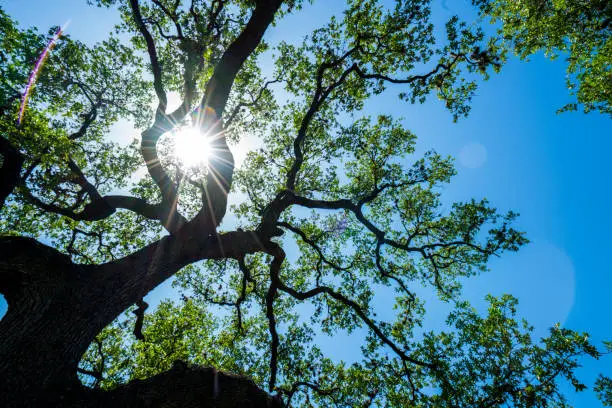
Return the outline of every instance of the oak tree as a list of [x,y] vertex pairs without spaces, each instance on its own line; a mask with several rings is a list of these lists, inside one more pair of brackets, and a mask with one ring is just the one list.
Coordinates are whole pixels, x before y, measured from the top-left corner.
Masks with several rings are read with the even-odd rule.
[[[455,175],[452,159],[433,152],[415,158],[415,135],[390,115],[367,116],[367,100],[381,93],[396,93],[402,103],[416,104],[435,94],[456,119],[466,115],[478,80],[501,67],[496,38],[488,38],[479,27],[452,17],[441,30],[434,30],[428,0],[348,0],[344,12],[323,23],[300,43],[266,42],[267,28],[310,4],[297,0],[96,0],[98,7],[116,7],[121,17],[117,32],[101,43],[89,46],[60,33],[51,53],[47,35],[19,28],[9,16],[0,11],[0,151],[2,159],[0,190],[0,291],[8,302],[8,312],[0,321],[0,399],[8,406],[320,406],[543,406],[564,401],[558,379],[567,378],[579,391],[585,387],[573,374],[582,355],[600,356],[586,335],[556,326],[541,342],[532,340],[529,326],[518,319],[513,297],[489,298],[489,312],[483,317],[461,299],[461,281],[485,271],[489,257],[516,250],[528,240],[512,226],[516,213],[500,213],[484,199],[442,205],[441,187]],[[318,347],[316,334],[339,331],[364,335],[362,349],[355,362],[339,362]],[[430,288],[444,301],[456,306],[445,328],[434,331],[422,327],[426,306],[416,287]],[[161,303],[151,313],[142,297],[172,276],[183,297]],[[134,144],[121,143],[115,123],[128,119],[141,133]],[[394,296],[394,312],[377,317],[374,302],[377,291]],[[255,146],[238,167],[233,156],[247,140]],[[169,95],[180,94],[179,106],[171,106]]]

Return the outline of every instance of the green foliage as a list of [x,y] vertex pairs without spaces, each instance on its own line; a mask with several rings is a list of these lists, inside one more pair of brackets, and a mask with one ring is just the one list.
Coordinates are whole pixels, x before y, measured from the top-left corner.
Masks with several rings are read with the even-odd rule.
[[[612,406],[612,378],[600,374],[596,382],[594,389],[598,396],[598,397],[602,402],[604,406]],[[608,341],[604,341],[605,346],[608,354],[612,351],[612,342]]]
[[568,66],[567,70],[568,76],[567,85],[572,95],[576,96],[576,102],[567,104],[560,111],[577,110],[580,103],[585,112],[596,110],[602,113],[612,114],[612,4],[605,0],[473,0],[473,3],[479,5],[484,15],[491,18],[492,23],[500,22],[499,33],[504,42],[503,46],[513,50],[522,60],[542,50],[548,57],[567,56]]
[[[259,249],[238,255],[193,256],[173,281],[183,299],[163,302],[145,316],[141,342],[131,335],[135,318],[127,313],[100,334],[81,360],[81,378],[88,385],[105,389],[167,370],[178,359],[249,376],[260,385],[280,394],[293,406],[485,406],[505,404],[529,407],[564,403],[557,380],[565,377],[578,390],[585,388],[574,375],[580,356],[600,356],[584,335],[556,326],[544,340],[532,341],[529,327],[516,317],[513,297],[489,298],[490,309],[483,318],[461,300],[461,282],[486,271],[490,257],[517,250],[529,241],[513,224],[518,214],[496,210],[485,198],[447,204],[442,194],[455,173],[452,159],[432,151],[415,158],[416,137],[397,117],[366,115],[370,98],[393,89],[402,103],[422,103],[435,94],[456,120],[468,114],[478,81],[501,68],[505,51],[496,37],[487,37],[479,26],[452,17],[436,36],[428,0],[398,0],[390,5],[376,0],[349,0],[344,13],[323,24],[299,43],[258,44],[237,72],[222,117],[223,132],[212,135],[237,147],[249,137],[256,146],[232,175],[233,219],[214,231],[190,229],[186,247],[202,238],[219,239],[231,228],[266,238]],[[50,243],[80,264],[102,264],[125,256],[164,236],[164,215],[151,214],[167,204],[168,191],[175,190],[172,211],[189,220],[210,204],[210,168],[186,169],[171,148],[179,132],[164,131],[155,147],[107,140],[118,120],[130,121],[147,135],[163,125],[178,128],[193,124],[195,108],[208,108],[207,89],[221,60],[249,20],[253,6],[266,1],[140,1],[139,19],[131,1],[97,0],[96,6],[118,8],[122,20],[107,41],[89,47],[64,35],[39,75],[22,123],[15,122],[21,96],[31,69],[46,44],[46,37],[33,30],[22,30],[0,9],[0,131],[26,159],[17,189],[1,210],[0,233],[32,236]],[[341,332],[364,338],[361,350],[352,362],[337,361],[315,344],[320,337]],[[415,287],[434,291],[440,300],[456,306],[445,331],[431,333],[423,328],[427,305]],[[382,292],[394,298],[394,310],[377,316],[375,297]],[[166,101],[169,90],[178,93],[185,106],[169,113]],[[273,21],[306,5],[302,1],[285,2]],[[160,157],[143,164],[141,159],[154,149]],[[262,68],[265,58],[273,59],[272,73]],[[599,388],[603,392],[608,383],[602,377]],[[525,56],[542,46],[533,44]],[[109,207],[120,199],[123,206]]]
[[3,57],[0,61],[0,84],[2,99],[0,131],[12,144],[18,146],[25,159],[25,177],[14,197],[2,210],[0,225],[3,233],[46,237],[75,255],[81,262],[94,263],[120,256],[144,244],[142,225],[147,220],[138,220],[132,213],[119,218],[103,220],[98,223],[76,222],[59,216],[52,211],[41,211],[40,205],[48,204],[56,208],[69,208],[73,211],[82,210],[87,203],[85,191],[77,186],[68,162],[73,162],[93,180],[98,191],[102,194],[126,187],[131,181],[132,174],[141,164],[134,145],[125,146],[107,138],[111,128],[120,118],[129,120],[139,126],[144,126],[150,119],[149,101],[151,97],[149,82],[144,79],[143,60],[128,46],[122,44],[114,36],[91,47],[62,35],[42,67],[31,90],[22,122],[17,124],[17,117],[23,93],[31,72],[47,43],[45,36],[32,30],[20,31],[9,17],[0,9],[1,24],[0,35]]
[[604,406],[612,406],[612,379],[606,376],[600,375],[597,380],[595,388],[594,388],[597,393],[599,398],[602,402]]
[[[284,384],[279,385],[279,390],[285,392],[293,406],[359,406],[369,403],[379,406],[405,406],[407,397],[411,394],[411,407],[430,407],[512,406],[517,407],[568,406],[559,386],[558,377],[564,377],[578,392],[586,388],[573,374],[582,355],[598,358],[600,354],[588,340],[588,335],[556,326],[551,328],[549,336],[533,342],[531,326],[516,317],[517,300],[508,294],[500,298],[488,297],[489,309],[483,317],[466,303],[461,303],[448,319],[448,331],[423,333],[422,341],[411,341],[414,355],[440,365],[432,373],[420,368],[406,377],[407,366],[386,353],[381,353],[379,341],[371,336],[362,350],[364,361],[350,364],[325,357],[315,343],[311,329],[295,315],[284,317],[287,329],[283,336],[287,346],[281,350]],[[127,316],[104,331],[90,348],[80,364],[84,372],[103,368],[103,377],[90,385],[107,389],[134,378],[145,378],[169,369],[176,360],[187,361],[249,376],[262,382],[266,375],[268,352],[266,334],[266,319],[264,315],[244,315],[240,327],[231,314],[212,312],[211,303],[222,304],[223,299],[204,296],[199,286],[192,297],[185,296],[178,302],[163,301],[145,320],[144,341],[138,342],[130,333],[134,319]],[[414,327],[420,323],[424,310],[413,303],[411,317],[390,330],[393,336],[415,339]],[[609,401],[609,378],[601,377],[596,388],[605,403]],[[182,275],[183,286],[194,288]],[[82,373],[85,383],[92,379]]]
[[506,404],[519,407],[546,406],[566,406],[566,400],[560,392],[557,377],[564,377],[578,392],[587,388],[575,376],[574,371],[579,365],[576,356],[587,355],[597,358],[601,355],[588,340],[588,335],[556,326],[550,329],[550,335],[534,344],[531,337],[532,328],[524,321],[519,323],[516,316],[517,300],[507,294],[499,299],[488,297],[490,304],[487,317],[483,318],[465,304],[450,316],[448,322],[455,332],[437,334],[427,333],[422,352],[431,359],[441,358],[440,378],[434,378],[433,385],[441,389],[440,397],[433,405],[440,406],[502,406]]

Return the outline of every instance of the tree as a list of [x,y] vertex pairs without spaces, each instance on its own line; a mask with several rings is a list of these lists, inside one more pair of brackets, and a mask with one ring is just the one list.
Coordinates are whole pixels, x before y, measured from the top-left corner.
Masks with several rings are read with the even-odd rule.
[[[594,388],[599,398],[602,402],[604,406],[612,406],[612,378],[605,376],[600,374],[596,382],[595,388]],[[605,347],[608,353],[612,351],[612,342],[604,341]]]
[[[48,40],[33,30],[19,30],[12,19],[2,12],[0,40],[2,155],[0,290],[10,305],[0,324],[0,395],[7,406],[279,406],[283,404],[421,406],[534,406],[564,402],[556,380],[566,378],[579,390],[585,388],[574,375],[580,355],[600,356],[586,336],[557,326],[541,343],[532,343],[529,326],[517,321],[514,298],[490,299],[489,314],[483,318],[460,299],[461,280],[485,270],[489,257],[518,249],[528,240],[512,226],[516,213],[500,214],[485,200],[456,203],[443,212],[439,187],[450,181],[454,171],[451,159],[432,152],[413,159],[415,136],[391,116],[367,117],[362,110],[369,97],[397,88],[401,100],[417,104],[436,93],[456,119],[467,114],[478,78],[501,68],[495,39],[487,39],[482,30],[455,17],[446,22],[444,39],[435,38],[428,0],[397,1],[388,8],[376,1],[348,1],[344,14],[330,20],[298,45],[282,42],[274,48],[274,70],[266,79],[258,62],[271,51],[263,38],[268,26],[305,5],[298,1],[265,0],[243,1],[97,0],[99,6],[119,8],[122,34],[91,47],[63,35],[38,74],[34,90],[24,87]],[[314,344],[313,326],[323,331],[367,329],[361,360],[351,365],[334,362]],[[422,331],[424,305],[413,289],[414,284],[433,288],[443,300],[457,305],[445,332]],[[174,275],[185,296],[180,301],[163,303],[145,319],[145,294]],[[138,146],[108,141],[109,128],[121,118],[129,119],[142,130]],[[373,311],[373,293],[386,287],[395,289],[395,316],[379,320]],[[193,148],[210,150],[205,164],[186,165],[176,146],[189,139]],[[245,136],[259,138],[260,146],[236,169],[232,151]],[[223,224],[230,194],[242,198],[231,209],[237,221]],[[180,93],[181,105],[170,111],[168,92]],[[129,308],[135,316],[116,319]],[[281,88],[289,97],[284,101],[277,96]],[[30,93],[26,110],[22,93]]]
[[568,63],[567,74],[567,85],[577,102],[570,103],[559,110],[564,111],[576,111],[579,103],[586,112],[597,110],[602,113],[612,114],[612,93],[610,87],[612,80],[611,62],[612,58],[612,6],[608,0],[534,0],[520,1],[498,0],[474,0],[473,3],[479,5],[483,14],[491,18],[493,23],[500,22],[499,32],[505,47],[515,52],[520,58],[525,59],[538,52],[542,51],[551,58],[556,58],[560,55],[567,56]]

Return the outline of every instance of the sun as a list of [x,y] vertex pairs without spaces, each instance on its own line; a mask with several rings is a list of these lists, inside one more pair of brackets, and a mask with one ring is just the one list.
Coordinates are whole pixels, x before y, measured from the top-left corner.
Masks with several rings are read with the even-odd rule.
[[203,133],[197,128],[190,126],[177,130],[174,135],[174,153],[176,157],[184,167],[192,168],[208,164],[208,160],[211,152],[210,139],[207,135]]

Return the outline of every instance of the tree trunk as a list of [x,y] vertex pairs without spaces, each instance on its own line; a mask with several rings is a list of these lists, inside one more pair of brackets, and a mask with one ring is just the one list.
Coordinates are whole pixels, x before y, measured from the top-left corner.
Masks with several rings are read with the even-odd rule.
[[[0,289],[8,303],[8,312],[0,321],[0,400],[5,407],[59,406],[66,407],[259,407],[281,406],[279,402],[261,390],[250,379],[217,372],[211,368],[188,367],[179,363],[170,371],[144,381],[135,381],[111,391],[92,390],[82,386],[77,376],[78,362],[96,335],[125,309],[126,294],[133,296],[142,295],[130,288],[126,288],[104,266],[87,266],[74,264],[67,256],[30,238],[16,237],[0,237]],[[145,294],[151,288],[144,287]]]

